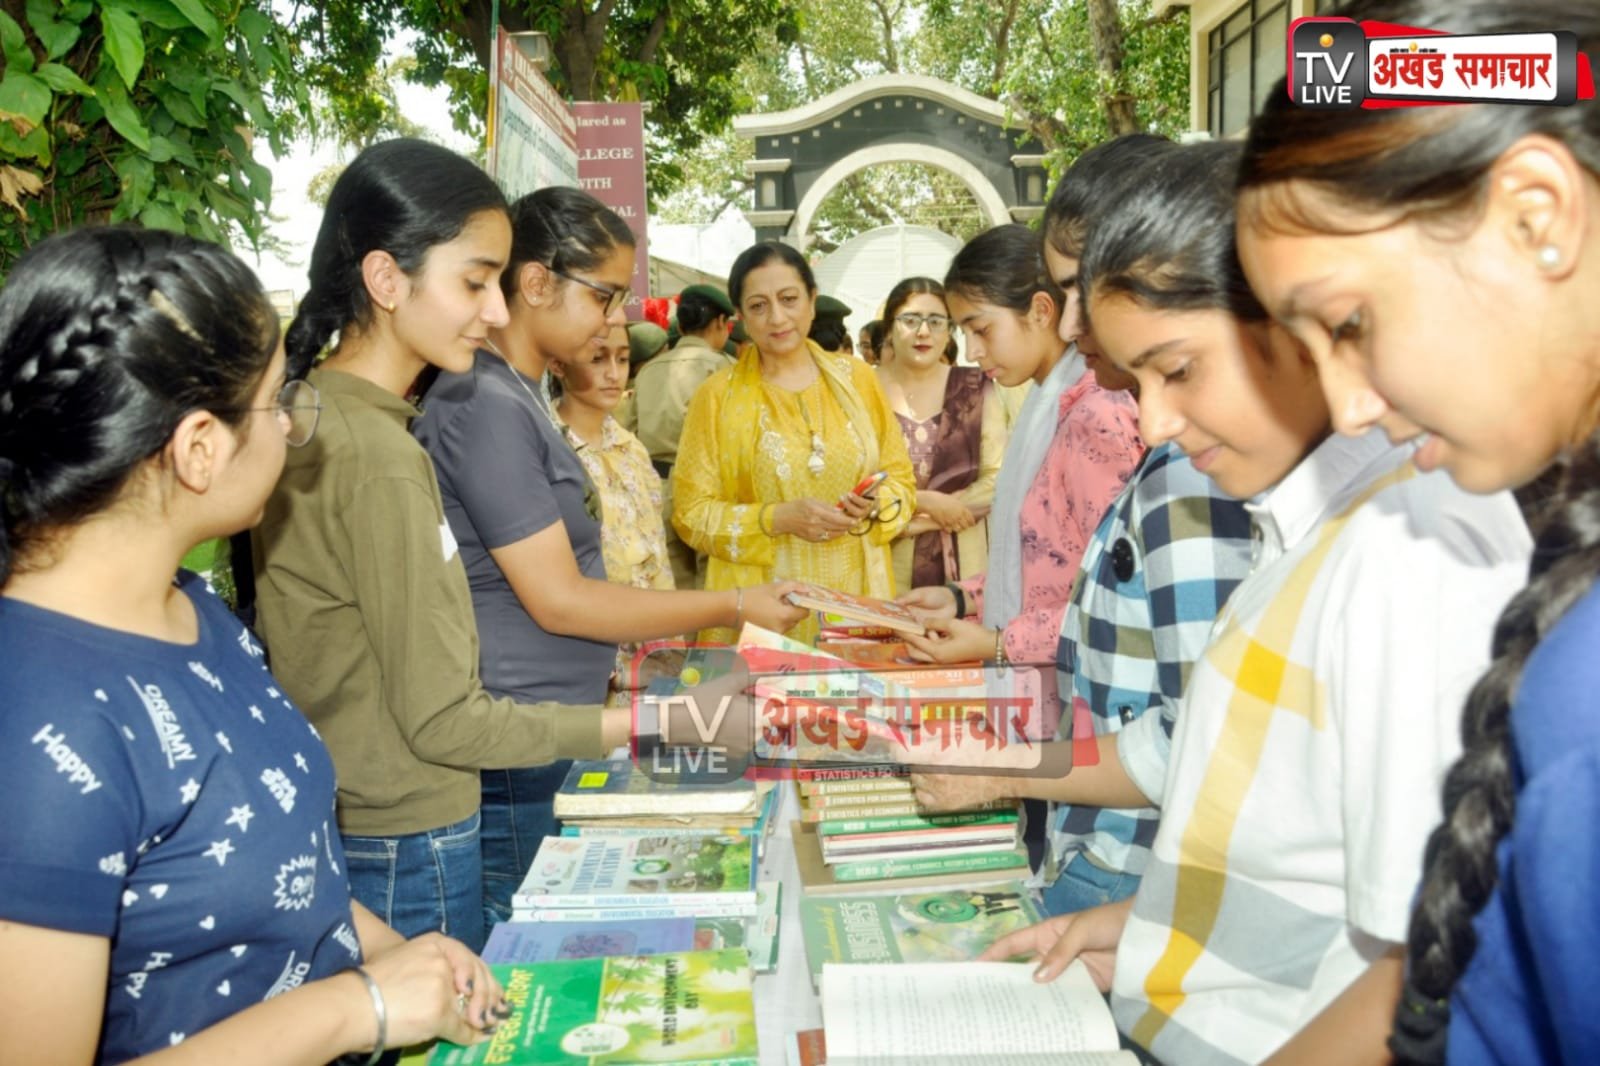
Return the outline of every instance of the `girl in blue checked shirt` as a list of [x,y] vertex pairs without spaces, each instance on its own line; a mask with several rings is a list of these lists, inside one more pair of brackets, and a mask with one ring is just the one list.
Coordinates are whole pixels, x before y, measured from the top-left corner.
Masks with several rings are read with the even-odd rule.
[[1172,1062],[1381,1061],[1401,971],[1399,958],[1427,831],[1437,818],[1437,785],[1456,752],[1461,698],[1487,658],[1492,620],[1520,579],[1530,545],[1510,494],[1470,497],[1443,475],[1418,472],[1410,444],[1392,445],[1377,431],[1353,439],[1332,435],[1315,368],[1303,347],[1270,319],[1245,282],[1234,246],[1233,183],[1241,147],[1218,142],[1180,148],[1139,173],[1090,231],[1079,277],[1101,352],[1139,382],[1141,431],[1152,447],[1173,442],[1229,495],[1248,499],[1258,544],[1253,570],[1228,601],[1185,689],[1180,714],[1144,716],[1100,745],[1107,756],[1085,779],[1105,786],[1072,798],[1117,803],[1131,790],[1163,809],[1148,868],[1134,899],[1056,918],[997,942],[992,954],[1032,949],[1046,956],[1041,979],[1082,955],[1108,990],[1121,1032],[1159,1059]]
[[[1341,432],[1365,432],[1375,423],[1398,438],[1425,436],[1417,463],[1438,466],[1467,489],[1486,492],[1526,484],[1566,456],[1572,463],[1541,527],[1531,579],[1498,620],[1494,662],[1465,703],[1462,756],[1446,777],[1444,822],[1435,830],[1408,938],[1406,991],[1395,1015],[1394,1052],[1404,1062],[1591,1064],[1600,1060],[1600,1019],[1594,1010],[1600,869],[1594,826],[1600,814],[1600,654],[1600,592],[1596,592],[1600,450],[1595,403],[1600,381],[1600,105],[1591,99],[1572,106],[1483,105],[1338,113],[1269,106],[1250,135],[1242,175],[1240,252],[1265,304],[1308,344]],[[1592,62],[1600,55],[1600,8],[1591,0],[1511,3],[1440,1],[1364,5],[1359,17],[1472,35],[1570,30]]]
[[[1150,710],[1173,712],[1218,611],[1251,565],[1250,519],[1243,506],[1193,467],[1183,452],[1170,442],[1149,451],[1091,539],[1061,629],[1057,661],[1063,706],[1075,713],[1063,720],[1054,749],[1067,749],[1073,722],[1100,735],[1113,734]],[[1049,914],[1064,914],[1127,898],[1137,889],[1157,826],[1158,811],[1139,800],[1129,808],[1059,805],[1048,813],[1049,849],[1041,870],[1044,908]],[[1092,149],[1077,160],[1058,185],[1045,212],[1043,256],[1051,277],[1069,293],[1077,288],[1078,262],[1096,207],[1111,203],[1132,172],[1176,148],[1172,141],[1135,134]],[[945,774],[915,777],[920,802],[930,810],[955,809],[993,798],[1056,799],[1069,778],[1052,774],[978,776]],[[1128,392],[1135,380],[1100,356],[1090,335],[1075,337],[1102,389]],[[1073,324],[1063,315],[1063,340]],[[1060,756],[1047,751],[1045,766]]]
[[350,1052],[357,1063],[439,1036],[470,1044],[494,1028],[501,993],[487,967],[461,943],[433,933],[408,942],[350,897],[345,858],[334,819],[335,775],[327,749],[265,667],[260,647],[199,578],[178,568],[190,547],[257,523],[289,448],[308,443],[319,422],[317,391],[287,374],[274,311],[250,270],[222,248],[163,231],[86,229],[45,241],[16,264],[0,297],[0,776],[0,1062],[318,1065]]

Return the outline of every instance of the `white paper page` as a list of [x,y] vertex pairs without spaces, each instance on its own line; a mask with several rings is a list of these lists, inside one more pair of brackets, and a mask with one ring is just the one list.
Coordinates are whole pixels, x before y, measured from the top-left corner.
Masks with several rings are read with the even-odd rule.
[[1085,967],[1075,962],[1057,981],[1040,985],[1032,979],[1035,963],[972,963],[825,965],[822,980],[822,1004],[830,1059],[904,1057],[927,1061],[936,1056],[1027,1054],[1117,1050],[1119,1043],[1114,1021]]

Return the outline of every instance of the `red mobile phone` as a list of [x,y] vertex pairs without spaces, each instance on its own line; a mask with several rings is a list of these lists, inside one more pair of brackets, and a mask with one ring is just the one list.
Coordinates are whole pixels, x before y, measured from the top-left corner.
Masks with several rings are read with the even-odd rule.
[[[863,479],[851,490],[852,494],[871,499],[875,494],[878,487],[887,477],[886,472],[881,470]],[[835,506],[843,507],[841,502]]]

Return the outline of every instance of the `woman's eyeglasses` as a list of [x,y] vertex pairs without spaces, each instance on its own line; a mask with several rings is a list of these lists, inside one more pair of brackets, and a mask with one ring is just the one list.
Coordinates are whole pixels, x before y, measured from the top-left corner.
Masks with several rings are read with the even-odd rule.
[[903,329],[911,333],[919,332],[925,325],[931,333],[943,333],[948,331],[951,325],[951,319],[946,315],[930,314],[904,313],[896,316],[894,321]]
[[605,297],[604,315],[609,316],[628,303],[632,295],[630,287],[612,288],[551,267],[550,272],[570,281],[589,288]]
[[315,387],[303,379],[295,379],[287,382],[279,392],[273,406],[226,409],[213,409],[216,414],[240,414],[256,411],[270,411],[276,414],[289,446],[300,447],[311,441],[319,421],[321,408],[320,397]]

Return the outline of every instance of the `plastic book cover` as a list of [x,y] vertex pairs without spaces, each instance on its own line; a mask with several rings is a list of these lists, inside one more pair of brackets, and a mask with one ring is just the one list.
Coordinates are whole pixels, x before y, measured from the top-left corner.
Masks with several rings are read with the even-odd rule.
[[667,834],[643,837],[546,837],[512,903],[516,909],[674,906],[755,903],[755,866],[751,837],[734,835]]
[[431,1066],[533,1066],[663,1063],[690,1064],[758,1064],[758,1052],[750,970],[744,950],[728,950],[492,966],[514,1011],[489,1041],[469,1047],[441,1044],[432,1055]]
[[558,818],[579,817],[682,814],[703,815],[754,815],[759,803],[754,783],[744,780],[712,784],[687,781],[673,782],[658,781],[626,759],[574,762],[555,798],[555,813]]
[[687,917],[643,920],[529,923],[525,922],[499,922],[493,927],[481,955],[485,962],[520,964],[622,955],[649,955],[695,950],[695,921]]
[[971,961],[998,938],[1039,921],[1042,916],[1028,889],[1014,881],[985,887],[912,892],[897,895],[809,897],[800,900],[802,934],[814,986],[818,981],[825,962],[873,963],[953,961]]
[[812,584],[804,584],[786,598],[794,605],[822,612],[830,617],[824,622],[832,622],[834,618],[852,620],[876,627],[921,635],[926,629],[909,608],[891,601],[839,591]]

